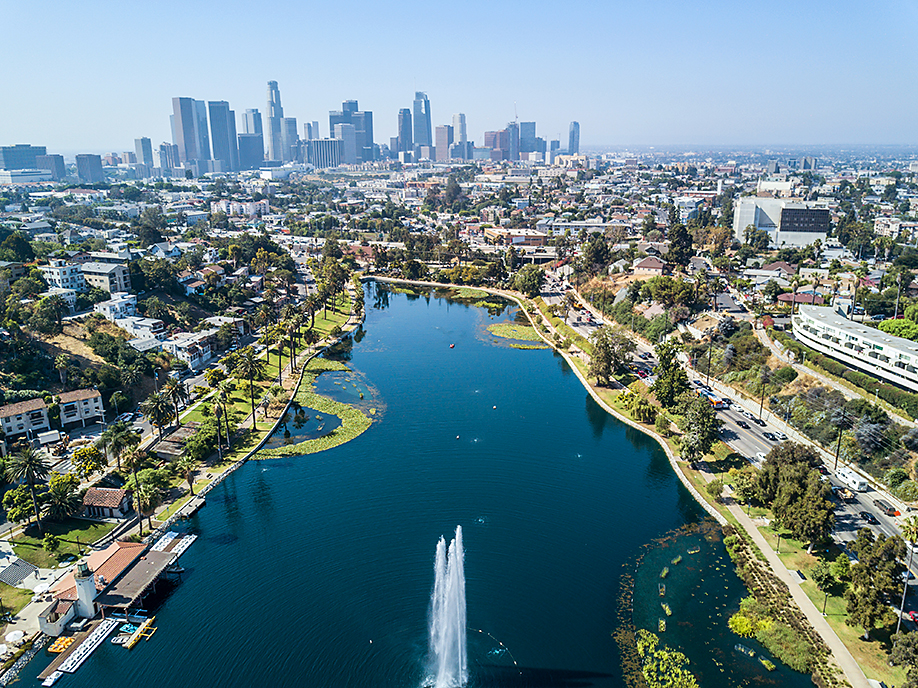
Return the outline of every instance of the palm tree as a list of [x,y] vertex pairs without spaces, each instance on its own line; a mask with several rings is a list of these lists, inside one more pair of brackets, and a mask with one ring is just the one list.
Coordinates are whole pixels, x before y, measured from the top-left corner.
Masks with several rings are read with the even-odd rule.
[[121,469],[121,454],[127,449],[136,446],[140,441],[139,435],[122,422],[117,422],[108,426],[102,434],[98,443],[107,451],[111,450],[115,456],[119,473]]
[[148,459],[147,452],[141,449],[133,448],[124,455],[124,461],[127,467],[132,473],[135,486],[139,484],[137,473],[138,468]]
[[909,556],[906,571],[905,581],[903,585],[903,591],[896,629],[896,635],[900,630],[901,622],[904,611],[905,600],[908,587],[908,580],[914,549],[918,540],[918,516],[913,515],[903,520],[900,526],[900,530],[904,538],[908,544]]
[[151,532],[152,530],[152,513],[159,504],[161,500],[161,496],[158,489],[149,483],[135,483],[134,498],[139,516],[140,534],[143,537],[142,524],[142,519],[145,514],[148,518],[148,525]]
[[149,418],[151,423],[156,426],[159,432],[160,440],[163,436],[163,427],[171,420],[173,413],[172,405],[167,395],[162,392],[156,392],[148,396],[140,405],[140,411]]
[[186,480],[189,486],[190,492],[192,496],[194,495],[193,486],[193,481],[194,473],[197,467],[197,462],[189,455],[186,454],[181,456],[175,465],[178,470]]
[[76,480],[60,479],[52,480],[46,495],[48,503],[48,516],[53,520],[61,521],[78,512],[82,507],[82,502],[76,488]]
[[265,362],[257,357],[254,350],[250,347],[245,347],[240,353],[234,370],[234,374],[249,381],[253,430],[255,426],[255,412],[254,379],[261,376],[264,372],[265,368]]
[[120,381],[125,389],[130,389],[136,386],[141,380],[144,374],[135,366],[130,366],[122,369],[120,376]]
[[43,450],[38,450],[30,446],[26,446],[8,458],[6,466],[6,477],[11,482],[25,480],[29,487],[39,531],[43,534],[40,511],[35,488],[37,482],[47,480],[50,470],[47,456]]
[[176,421],[178,423],[179,415],[179,404],[188,399],[188,394],[184,384],[175,379],[170,377],[164,385],[161,392],[172,402]]
[[65,354],[60,354],[55,358],[54,367],[59,373],[61,385],[66,387],[67,373],[70,363],[70,358]]
[[269,368],[270,364],[270,347],[276,347],[278,355],[278,370],[277,372],[278,380],[280,380],[281,374],[282,356],[283,346],[278,346],[282,341],[283,332],[281,326],[275,325],[266,329],[260,341],[260,343],[266,347],[267,351],[266,356]]
[[229,398],[229,385],[233,383],[229,381],[225,381],[218,386],[218,395],[219,403],[214,405],[214,411],[219,422],[221,414],[224,419],[226,441],[227,447],[231,449],[231,437],[229,425],[229,410],[227,406]]
[[309,327],[311,330],[314,326],[315,316],[319,306],[319,299],[317,294],[310,294],[303,300],[303,308],[310,317],[310,323]]

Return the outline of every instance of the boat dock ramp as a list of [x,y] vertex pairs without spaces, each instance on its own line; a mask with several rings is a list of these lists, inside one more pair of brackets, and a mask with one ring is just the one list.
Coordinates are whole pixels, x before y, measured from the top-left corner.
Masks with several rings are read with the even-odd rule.
[[169,552],[174,553],[177,560],[198,537],[194,534],[183,534],[170,531],[165,534],[151,547],[152,551]]
[[37,678],[46,679],[56,672],[65,673],[74,673],[104,641],[119,623],[112,619],[105,619],[93,624],[90,628],[75,635],[75,642],[57,656],[51,663]]

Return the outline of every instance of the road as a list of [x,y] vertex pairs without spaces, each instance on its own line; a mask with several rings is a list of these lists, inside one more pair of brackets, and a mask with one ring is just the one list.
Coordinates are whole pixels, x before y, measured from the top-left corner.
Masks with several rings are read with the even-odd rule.
[[[780,429],[774,426],[771,414],[766,411],[762,416],[765,420],[763,426],[741,413],[744,409],[755,418],[759,418],[759,406],[751,402],[739,399],[738,395],[725,394],[723,386],[718,386],[717,394],[728,399],[729,407],[717,410],[717,414],[723,423],[721,437],[727,444],[757,467],[761,466],[761,458],[782,440],[769,440],[763,433],[781,433]],[[896,519],[885,514],[873,504],[874,499],[890,500],[870,487],[867,492],[859,493],[849,502],[838,502],[835,509],[836,525],[833,535],[834,540],[843,546],[856,539],[857,533],[861,528],[868,527],[887,536],[901,535]],[[652,384],[652,371],[656,364],[653,348],[642,340],[636,339],[637,349],[633,357],[633,366],[649,375],[644,378],[645,383]],[[571,309],[566,322],[586,338],[597,327],[606,324],[598,313],[594,313],[589,321],[578,311]],[[547,304],[560,303],[564,296],[564,285],[559,279],[548,280],[542,295]],[[745,308],[736,305],[734,299],[728,295],[718,295],[718,306],[736,312],[743,312]],[[705,378],[689,368],[687,372],[694,388],[705,383]],[[826,465],[829,483],[840,488],[843,484],[832,474],[833,462]],[[871,514],[877,523],[871,524],[860,515],[865,512]],[[918,556],[911,570],[918,577]],[[748,428],[740,427],[739,422],[747,424]],[[726,296],[728,300],[720,300],[720,296]]]

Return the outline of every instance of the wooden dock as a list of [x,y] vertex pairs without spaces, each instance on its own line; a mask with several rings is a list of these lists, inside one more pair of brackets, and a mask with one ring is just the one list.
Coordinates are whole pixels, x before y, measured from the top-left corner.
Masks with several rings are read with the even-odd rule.
[[[102,620],[97,620],[90,623],[85,630],[72,634],[75,640],[70,646],[56,656],[48,667],[43,672],[38,675],[38,679],[42,680],[58,669],[58,668],[77,648],[92,632]],[[61,637],[67,636],[70,634],[64,633]]]

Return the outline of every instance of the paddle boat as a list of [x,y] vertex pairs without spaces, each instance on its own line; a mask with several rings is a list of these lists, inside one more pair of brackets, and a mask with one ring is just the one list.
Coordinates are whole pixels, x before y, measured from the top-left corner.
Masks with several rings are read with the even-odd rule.
[[671,564],[676,565],[678,565],[682,560],[682,556],[678,554],[671,562]]
[[755,656],[755,652],[750,648],[744,645],[738,643],[734,647],[735,650],[751,658]]
[[662,601],[661,606],[662,608],[667,617],[672,615],[672,611],[670,607],[667,603],[663,602]]
[[665,584],[659,582],[658,586],[659,594],[661,597],[665,595],[666,589]]
[[669,568],[668,567],[664,567],[661,571],[660,576],[661,579],[665,579],[667,576],[669,572]]

